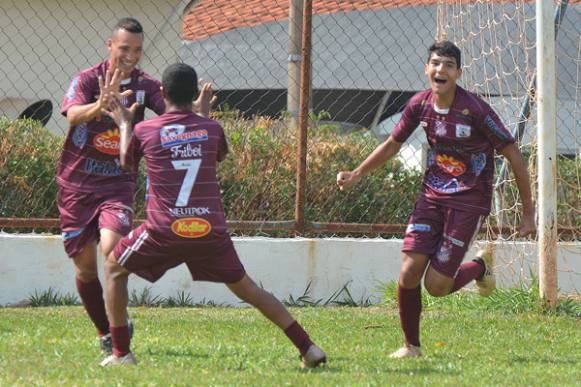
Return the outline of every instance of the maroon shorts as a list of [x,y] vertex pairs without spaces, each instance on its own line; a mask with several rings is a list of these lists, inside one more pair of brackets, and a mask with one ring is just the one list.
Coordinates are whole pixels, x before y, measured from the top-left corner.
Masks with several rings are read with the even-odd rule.
[[113,253],[118,263],[126,269],[151,282],[157,281],[166,271],[183,263],[187,265],[193,280],[226,283],[234,283],[240,281],[245,276],[245,270],[239,258],[232,242],[228,234],[219,240],[208,242],[200,240],[192,240],[181,242],[163,240],[163,238],[155,235],[147,226],[147,224],[143,224],[121,239],[114,249]]
[[424,254],[429,257],[431,266],[440,273],[449,277],[454,278],[463,259],[470,246],[477,235],[485,216],[481,214],[463,211],[441,206],[428,202],[421,196],[416,203],[407,228],[402,251]]
[[99,229],[108,229],[124,236],[132,229],[133,215],[133,190],[128,188],[127,191],[112,193],[80,192],[61,187],[57,197],[61,228],[65,250],[69,258],[78,255],[89,243],[99,239]]

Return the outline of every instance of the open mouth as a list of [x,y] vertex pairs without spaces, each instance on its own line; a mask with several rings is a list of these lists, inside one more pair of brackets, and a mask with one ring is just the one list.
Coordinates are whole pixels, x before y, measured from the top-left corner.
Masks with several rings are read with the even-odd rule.
[[438,78],[434,78],[434,81],[438,84],[445,84],[447,80],[446,79]]

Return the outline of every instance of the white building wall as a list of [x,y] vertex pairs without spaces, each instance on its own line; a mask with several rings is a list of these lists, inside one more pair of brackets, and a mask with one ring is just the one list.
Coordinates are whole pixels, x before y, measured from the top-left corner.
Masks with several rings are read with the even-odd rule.
[[[248,273],[253,279],[280,299],[296,298],[302,295],[311,282],[311,300],[326,299],[346,285],[355,301],[368,300],[379,303],[382,295],[378,290],[381,286],[398,278],[400,265],[402,240],[393,239],[302,239],[234,238],[235,246]],[[20,235],[0,234],[0,305],[17,304],[25,300],[36,292],[41,293],[51,288],[62,294],[76,294],[73,265],[64,253],[61,237],[52,235]],[[192,282],[187,268],[183,265],[170,271],[154,285],[135,276],[130,277],[130,291],[140,292],[145,288],[151,288],[150,293],[164,297],[175,297],[181,292],[189,293],[195,302],[210,301],[231,305],[239,304],[238,300],[221,284]],[[531,273],[537,273],[536,258],[536,244],[532,242],[498,243],[497,250],[500,286],[517,286],[521,280],[530,278]],[[558,250],[559,285],[563,293],[579,293],[581,289],[581,243],[561,243]],[[469,253],[472,257],[478,248],[478,242]],[[102,278],[103,259],[99,257]]]

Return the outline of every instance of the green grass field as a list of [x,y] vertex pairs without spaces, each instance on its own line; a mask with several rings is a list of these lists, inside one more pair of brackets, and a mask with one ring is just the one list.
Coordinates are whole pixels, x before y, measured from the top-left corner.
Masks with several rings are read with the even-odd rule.
[[136,327],[133,350],[139,362],[136,368],[101,368],[98,364],[101,359],[94,331],[80,306],[67,306],[31,308],[0,308],[0,385],[264,385],[516,385],[558,386],[581,385],[581,323],[579,301],[570,301],[556,313],[544,313],[523,296],[523,291],[510,291],[484,301],[470,293],[439,299],[425,297],[422,324],[423,358],[408,360],[392,360],[388,356],[401,342],[397,311],[392,301],[381,307],[293,307],[291,312],[307,329],[313,338],[328,354],[328,365],[322,369],[303,371],[299,369],[298,353],[282,333],[251,308],[202,307],[195,308],[160,308],[134,307],[129,310]]

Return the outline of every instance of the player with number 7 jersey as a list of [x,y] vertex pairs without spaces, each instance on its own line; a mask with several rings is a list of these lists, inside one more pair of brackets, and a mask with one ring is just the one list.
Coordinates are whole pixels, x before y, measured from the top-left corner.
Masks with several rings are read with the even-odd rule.
[[[167,255],[168,249],[175,250],[177,259],[175,265],[164,259],[166,270],[180,263],[185,251],[188,255],[188,262],[197,260],[192,255],[192,249],[184,249],[185,245],[195,242],[196,255],[201,262],[216,252],[223,251],[232,245],[227,229],[216,172],[217,163],[225,159],[228,149],[223,128],[215,121],[198,115],[190,111],[173,110],[153,119],[139,123],[135,127],[129,148],[129,163],[135,165],[144,157],[147,167],[149,182],[146,223],[135,231],[116,248],[120,263],[130,265],[130,257],[143,252],[150,256],[150,252],[146,251],[150,241],[156,241],[151,246],[155,251]],[[224,278],[220,278],[214,273],[203,274],[198,270],[193,270],[197,280],[216,280],[228,282],[239,279],[244,272],[240,265],[240,270],[235,270]],[[165,270],[152,273],[146,269],[135,272],[151,281],[155,281]],[[136,243],[145,243],[135,252]],[[158,245],[167,245],[165,249],[159,250]],[[238,266],[225,263],[232,269]],[[151,263],[156,267],[154,258]]]
[[[130,350],[130,337],[126,319],[128,274],[132,272],[152,282],[160,278],[168,269],[186,263],[193,279],[225,283],[229,289],[241,299],[256,308],[283,331],[300,352],[302,367],[316,367],[326,362],[326,354],[310,340],[309,336],[279,300],[256,284],[246,273],[227,231],[216,171],[217,164],[225,158],[228,148],[223,129],[217,122],[192,113],[191,105],[196,93],[197,75],[194,69],[181,62],[168,67],[163,73],[162,90],[167,109],[163,115],[136,125],[128,147],[121,146],[121,166],[125,168],[138,163],[141,158],[145,159],[150,183],[146,222],[121,240],[107,259],[105,271],[107,279],[107,305],[114,353],[100,364],[105,365],[135,364],[135,359]],[[131,130],[130,111],[114,100],[108,115],[113,118],[128,137]]]

